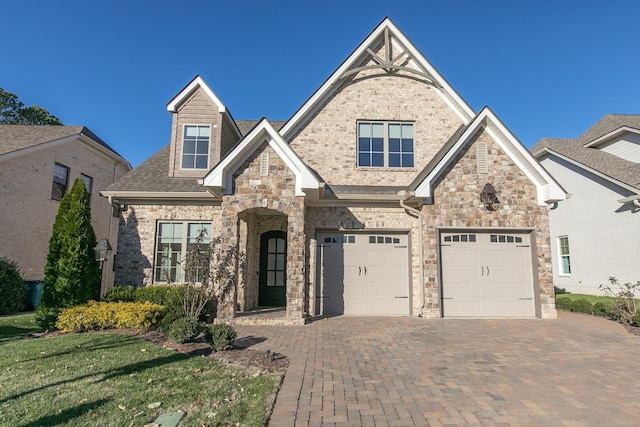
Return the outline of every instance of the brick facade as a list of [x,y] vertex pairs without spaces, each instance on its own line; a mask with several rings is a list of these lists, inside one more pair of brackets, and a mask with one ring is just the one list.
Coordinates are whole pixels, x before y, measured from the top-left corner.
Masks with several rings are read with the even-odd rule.
[[[422,59],[408,56],[402,69],[392,72],[385,68],[361,69],[378,62],[357,57],[356,72],[338,78],[325,96],[300,109],[307,115],[290,129],[285,125],[277,139],[269,132],[252,132],[204,178],[213,177],[209,190],[222,196],[218,204],[132,204],[121,224],[119,251],[123,259],[116,271],[122,283],[151,284],[157,221],[162,219],[211,220],[225,247],[246,257],[244,264],[237,263],[232,272],[238,280],[218,289],[218,321],[230,321],[239,313],[259,307],[259,278],[260,236],[271,230],[287,231],[286,324],[302,324],[307,316],[317,315],[316,296],[318,289],[317,238],[318,232],[384,232],[407,233],[409,244],[410,314],[433,318],[442,316],[439,244],[439,230],[467,228],[477,230],[516,230],[530,234],[532,238],[534,291],[537,317],[548,318],[556,317],[552,282],[547,209],[539,199],[540,181],[553,182],[533,166],[534,160],[513,151],[503,151],[504,144],[520,144],[511,135],[495,141],[480,113],[475,117],[453,91],[443,86],[446,82],[438,77],[424,78],[426,68],[415,65]],[[413,124],[414,168],[363,168],[357,166],[357,126],[359,121],[407,122]],[[421,212],[423,223],[401,206],[397,189],[413,187],[416,177],[439,157],[460,128],[474,124],[477,134],[465,140],[460,152],[439,175],[430,197],[421,196],[412,202]],[[487,211],[480,201],[480,192],[487,181],[495,185],[501,203],[496,211]],[[331,186],[357,188],[361,199],[331,199],[322,195],[326,183],[326,194],[332,195]],[[321,185],[301,195],[300,177],[307,166]],[[488,172],[478,171],[476,153],[478,140],[487,144]],[[371,45],[371,51],[384,58],[385,35],[381,31],[379,40]],[[388,189],[383,198],[366,188],[372,186]],[[233,188],[227,188],[228,180],[220,188],[219,177],[230,178],[232,173]],[[180,119],[179,112],[174,114],[174,126]],[[408,65],[423,74],[410,73]],[[498,133],[497,119],[490,119]]]

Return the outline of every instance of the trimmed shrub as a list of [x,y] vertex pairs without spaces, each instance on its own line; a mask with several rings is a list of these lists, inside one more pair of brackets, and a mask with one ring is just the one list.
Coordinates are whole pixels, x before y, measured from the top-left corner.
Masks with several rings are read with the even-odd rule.
[[36,322],[43,330],[47,331],[51,331],[56,330],[56,323],[58,315],[61,310],[60,308],[52,307],[45,307],[41,305],[37,309],[35,316]]
[[147,329],[155,325],[162,314],[164,308],[158,304],[127,302],[100,302],[90,301],[89,303],[61,310],[58,316],[55,326],[64,332],[77,332],[115,328]]
[[181,343],[192,342],[199,334],[201,330],[198,319],[191,317],[182,317],[175,320],[169,325],[167,334],[170,340],[177,343]]
[[593,304],[593,314],[597,316],[612,318],[613,316],[610,305],[603,302],[597,302]]
[[236,332],[230,325],[223,323],[218,324],[211,324],[205,331],[205,340],[212,348],[215,352],[230,349],[237,336]]
[[556,295],[556,307],[557,309],[561,309],[567,311],[573,311],[573,302],[570,298],[566,297],[563,297]]
[[0,315],[16,313],[24,309],[27,292],[27,290],[19,269],[18,265],[14,262],[6,258],[0,258]]
[[129,286],[116,286],[109,290],[103,297],[100,301],[107,302],[131,302],[135,301],[136,288]]
[[572,311],[577,312],[589,314],[593,314],[594,310],[593,308],[593,304],[589,301],[585,299],[581,298],[574,300],[573,303]]

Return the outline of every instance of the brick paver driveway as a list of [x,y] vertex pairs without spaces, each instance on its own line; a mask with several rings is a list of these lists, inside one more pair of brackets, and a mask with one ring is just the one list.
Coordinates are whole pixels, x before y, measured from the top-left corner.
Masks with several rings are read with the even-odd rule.
[[288,355],[291,363],[276,403],[270,426],[447,426],[468,425],[511,426],[599,426],[640,425],[640,338],[629,334],[619,325],[603,319],[577,314],[560,312],[558,320],[427,320],[416,318],[337,317],[319,320],[302,327],[236,326],[239,337],[258,342],[251,348],[272,350]]

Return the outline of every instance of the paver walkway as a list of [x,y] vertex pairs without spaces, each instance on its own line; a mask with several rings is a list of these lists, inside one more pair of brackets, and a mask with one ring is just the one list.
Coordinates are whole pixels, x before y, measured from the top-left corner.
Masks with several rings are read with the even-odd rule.
[[454,426],[467,425],[514,426],[640,426],[640,337],[628,334],[621,326],[607,320],[579,314],[560,312],[558,320],[431,320],[397,317],[338,317],[319,320],[301,327],[236,326],[239,337],[255,341],[254,349],[269,349],[288,355],[291,362],[276,402],[270,426]]

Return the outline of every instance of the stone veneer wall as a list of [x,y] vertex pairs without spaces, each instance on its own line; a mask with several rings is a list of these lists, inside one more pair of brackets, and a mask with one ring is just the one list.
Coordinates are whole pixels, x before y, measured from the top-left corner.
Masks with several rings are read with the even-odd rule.
[[[234,194],[224,196],[222,206],[222,222],[221,235],[224,243],[230,247],[238,247],[249,242],[248,235],[249,227],[241,222],[251,221],[251,217],[258,211],[262,213],[272,211],[271,215],[281,213],[287,216],[287,293],[286,320],[290,323],[304,324],[304,267],[305,247],[304,230],[305,212],[304,197],[295,195],[295,176],[269,145],[264,142],[238,170],[234,178]],[[225,321],[234,317],[237,310],[238,301],[235,289],[230,288],[218,302],[218,319]],[[260,157],[263,152],[269,153],[269,161],[268,176],[260,176]]]
[[153,267],[157,225],[158,221],[211,221],[214,237],[220,229],[220,213],[222,209],[218,206],[185,204],[159,205],[129,205],[128,210],[121,214],[120,221],[115,278],[115,285],[123,285],[146,286],[153,284]]
[[[439,294],[440,286],[438,250],[438,228],[472,227],[477,228],[513,228],[533,230],[532,247],[539,266],[533,265],[534,280],[538,293],[536,300],[539,306],[536,310],[542,318],[556,318],[554,290],[553,286],[550,253],[548,210],[547,206],[538,206],[536,187],[529,180],[489,136],[483,130],[447,170],[435,187],[433,198],[435,204],[422,206],[425,226],[424,240],[425,250],[426,300],[425,317],[440,317],[441,313]],[[487,182],[491,182],[495,188],[500,202],[496,211],[487,211],[480,201],[480,193]],[[487,141],[488,147],[489,174],[477,174],[475,143],[479,140]]]

